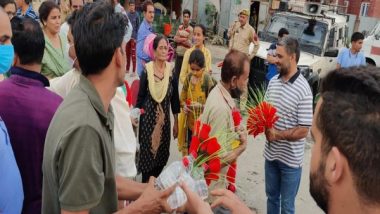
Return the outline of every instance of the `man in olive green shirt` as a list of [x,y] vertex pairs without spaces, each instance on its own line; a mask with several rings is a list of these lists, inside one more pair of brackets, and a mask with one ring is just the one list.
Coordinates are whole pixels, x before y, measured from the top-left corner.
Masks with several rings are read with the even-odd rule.
[[127,21],[122,14],[115,14],[112,6],[108,3],[100,1],[86,6],[77,15],[77,21],[72,30],[74,38],[76,52],[83,76],[81,76],[79,83],[65,99],[54,116],[50,125],[45,142],[43,165],[43,186],[42,213],[50,214],[59,213],[113,213],[118,211],[117,199],[136,200],[133,204],[118,212],[125,213],[159,213],[167,207],[166,198],[172,192],[174,188],[161,192],[154,189],[154,182],[152,178],[147,187],[143,184],[138,183],[115,176],[115,150],[113,140],[113,112],[110,103],[118,86],[123,84],[126,65],[125,49],[126,45],[124,38],[126,31]]

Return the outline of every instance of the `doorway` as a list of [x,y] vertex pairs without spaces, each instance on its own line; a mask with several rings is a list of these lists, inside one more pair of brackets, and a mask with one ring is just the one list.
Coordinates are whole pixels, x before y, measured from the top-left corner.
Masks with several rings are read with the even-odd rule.
[[260,2],[258,1],[253,1],[253,3],[251,5],[250,9],[250,13],[249,24],[257,31],[258,28],[259,18]]

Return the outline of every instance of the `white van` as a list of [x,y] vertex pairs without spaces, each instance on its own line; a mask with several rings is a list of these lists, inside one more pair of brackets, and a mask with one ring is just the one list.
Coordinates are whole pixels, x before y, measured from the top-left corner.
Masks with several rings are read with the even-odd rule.
[[378,22],[376,26],[374,28],[364,40],[363,45],[362,51],[363,51],[366,58],[367,65],[368,64],[373,65],[379,67],[380,65],[380,22]]
[[[337,56],[340,49],[344,47],[347,41],[348,34],[347,21],[347,16],[338,14],[327,10],[322,12],[314,14],[295,12],[277,12],[272,16],[270,21],[263,31],[259,32],[260,42],[260,48],[257,54],[253,59],[251,64],[251,68],[254,72],[250,75],[249,83],[251,87],[261,85],[265,80],[265,76],[267,72],[267,66],[266,62],[267,50],[272,42],[276,41],[278,31],[283,27],[287,28],[291,36],[295,38],[299,41],[301,51],[301,55],[298,64],[298,68],[308,81],[314,96],[318,92],[320,80],[330,71],[336,68],[337,62]],[[316,20],[316,24],[314,29],[315,33],[313,36],[305,35],[304,30],[308,27],[310,19]],[[318,4],[312,4],[310,3],[305,6],[313,10],[312,6],[321,6]]]

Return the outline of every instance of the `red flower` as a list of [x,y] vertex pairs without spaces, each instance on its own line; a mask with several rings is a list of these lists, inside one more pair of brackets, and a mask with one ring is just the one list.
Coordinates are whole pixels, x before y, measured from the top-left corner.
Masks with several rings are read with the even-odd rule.
[[198,135],[200,140],[203,141],[208,139],[209,137],[209,133],[211,130],[211,126],[207,124],[202,124],[202,126],[200,130],[199,135]]
[[198,155],[197,156],[197,152],[193,151],[191,151],[190,154],[194,159],[195,160],[196,160]]
[[217,158],[214,158],[208,161],[209,171],[209,172],[218,174],[220,172],[221,168],[221,163],[220,158],[216,157]]
[[270,104],[266,102],[263,102],[260,107],[262,111],[263,115],[263,116],[265,119],[265,127],[268,128],[273,128],[274,124],[279,118],[276,114],[277,110]]
[[205,141],[201,143],[200,146],[200,151],[206,153],[207,151],[207,143],[208,145],[207,141]]
[[231,183],[235,183],[236,173],[236,169],[237,165],[236,162],[233,162],[229,167],[228,171],[227,172],[227,181],[229,181]]
[[199,131],[200,131],[201,121],[200,120],[196,120],[195,125],[194,123],[193,133],[194,131],[193,135],[198,135]]
[[242,117],[240,112],[237,108],[233,108],[232,110],[232,114],[234,125],[235,127],[240,126],[241,120],[242,122]]
[[211,173],[205,176],[205,178],[206,182],[208,186],[211,184],[211,181],[214,181],[219,179],[219,175],[217,174],[211,174]]
[[208,163],[208,171],[207,171],[205,176],[206,182],[208,185],[210,184],[212,180],[218,180],[221,168],[221,163],[220,158],[212,158]]
[[205,177],[207,185],[209,185],[210,184],[212,180],[218,180],[219,178],[220,171],[221,167],[221,162],[219,158],[212,158],[208,163],[208,167],[209,167]]
[[221,147],[218,142],[216,138],[217,137],[214,137],[210,139],[205,142],[207,147],[206,146],[206,151],[208,155],[212,155],[220,150]]
[[145,111],[142,107],[140,110],[140,114],[142,115],[146,112]]
[[234,193],[236,192],[236,188],[235,185],[230,183],[231,184],[229,184],[227,189]]
[[209,166],[205,163],[203,163],[202,166],[204,172],[206,172],[209,168]]
[[[191,153],[197,154],[200,143],[199,138],[197,136],[193,136],[191,140],[189,151]],[[195,156],[194,158],[196,158]]]
[[260,103],[255,107],[251,108],[248,111],[248,117],[247,126],[248,132],[249,134],[254,136],[255,137],[259,134],[264,132],[266,128],[273,128],[273,127],[275,123],[279,118],[276,114],[277,110],[274,106],[267,102],[264,101]]
[[190,106],[192,102],[191,99],[186,99],[186,101],[185,102],[187,106]]
[[190,162],[188,158],[187,157],[186,155],[182,160],[183,165],[187,168],[189,166]]

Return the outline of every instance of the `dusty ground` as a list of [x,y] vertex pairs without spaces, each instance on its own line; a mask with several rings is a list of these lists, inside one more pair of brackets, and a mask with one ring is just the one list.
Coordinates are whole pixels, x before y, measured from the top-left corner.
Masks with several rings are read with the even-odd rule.
[[[237,183],[238,188],[237,193],[239,196],[250,208],[255,209],[260,213],[266,213],[266,200],[264,174],[264,159],[263,154],[265,139],[266,138],[262,135],[254,139],[250,135],[247,149],[238,160]],[[303,213],[318,214],[323,213],[316,205],[309,193],[309,170],[310,164],[311,144],[307,143],[305,150],[304,164],[302,174],[301,183],[296,200],[296,213]],[[220,78],[220,70],[214,65],[218,62],[222,61],[228,50],[224,47],[207,45],[211,52],[213,57],[212,61],[213,75],[218,81]],[[169,163],[180,159],[180,155],[177,148],[176,141],[172,141]],[[133,79],[128,74],[126,78],[129,82]]]

